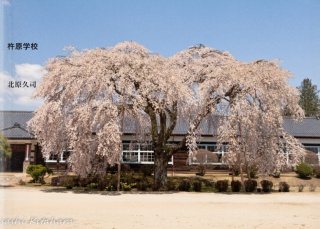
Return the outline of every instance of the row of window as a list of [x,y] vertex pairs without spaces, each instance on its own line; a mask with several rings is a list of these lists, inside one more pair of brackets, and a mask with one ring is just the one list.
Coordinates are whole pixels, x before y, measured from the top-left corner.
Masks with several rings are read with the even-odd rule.
[[[152,144],[137,144],[123,143],[122,146],[122,163],[134,163],[153,164],[154,162],[154,152],[152,148]],[[172,164],[172,158],[169,162],[169,164]]]
[[[152,149],[152,144],[138,144],[122,143],[122,163],[143,163],[150,164],[154,162],[154,153]],[[227,153],[227,148],[224,144],[219,150],[217,144],[199,144],[198,147],[200,149],[204,149],[215,153],[216,156],[212,155],[206,155],[200,160],[204,160],[204,163],[213,164],[226,164],[223,160],[223,156]],[[60,162],[65,163],[67,159],[72,151],[63,151],[60,155],[55,154],[51,154],[49,158],[46,159],[46,162],[57,162],[58,156],[59,156]],[[305,149],[313,152],[318,155],[320,160],[320,146],[304,146]],[[191,164],[197,164],[200,159],[193,158],[188,162]],[[172,163],[172,158],[168,164]],[[290,156],[288,152],[288,160]]]

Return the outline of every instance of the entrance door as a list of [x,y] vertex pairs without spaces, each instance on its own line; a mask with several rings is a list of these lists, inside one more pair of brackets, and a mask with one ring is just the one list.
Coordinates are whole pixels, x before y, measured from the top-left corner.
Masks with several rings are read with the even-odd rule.
[[12,150],[11,163],[11,171],[14,172],[22,172],[23,170],[23,162],[25,158],[25,145],[20,145],[14,144],[16,145],[11,145]]
[[14,151],[13,153],[12,151],[11,166],[11,171],[14,172],[22,172],[23,170],[23,162],[25,158],[25,152],[21,151],[20,152],[18,151]]

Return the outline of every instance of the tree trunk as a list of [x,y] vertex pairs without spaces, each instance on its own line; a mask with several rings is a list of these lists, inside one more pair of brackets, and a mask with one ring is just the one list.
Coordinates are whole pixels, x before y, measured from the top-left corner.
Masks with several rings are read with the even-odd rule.
[[240,165],[239,169],[240,171],[241,180],[243,192],[246,192],[244,180],[243,171],[241,164]]
[[243,192],[246,192],[245,189],[244,179],[242,166],[241,163],[240,153],[238,153],[237,157],[238,167],[239,165],[239,170],[241,178],[241,181]]
[[235,173],[234,169],[234,165],[232,165],[232,182],[234,182],[234,174],[235,176],[234,172]]
[[165,190],[167,187],[167,167],[168,161],[166,155],[160,153],[155,153],[154,163],[154,190]]

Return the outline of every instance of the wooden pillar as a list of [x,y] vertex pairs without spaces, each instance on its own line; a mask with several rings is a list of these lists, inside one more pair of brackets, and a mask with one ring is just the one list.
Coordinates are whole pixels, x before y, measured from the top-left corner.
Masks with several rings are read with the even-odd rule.
[[31,143],[26,143],[25,146],[25,159],[23,163],[23,173],[26,173],[27,168],[30,163],[31,146]]

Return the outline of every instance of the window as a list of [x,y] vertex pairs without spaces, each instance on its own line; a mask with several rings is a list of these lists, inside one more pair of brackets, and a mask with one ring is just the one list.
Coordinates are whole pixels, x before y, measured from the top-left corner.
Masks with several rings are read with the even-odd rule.
[[306,150],[311,151],[317,154],[318,154],[318,147],[316,146],[304,146],[306,147],[302,147]]
[[[122,152],[122,163],[134,163],[149,164],[153,164],[154,162],[154,153],[153,148],[151,143],[141,143],[143,144],[136,143],[132,144],[128,143],[123,143],[122,146],[123,151]],[[172,164],[172,157],[169,163],[170,164]]]
[[64,151],[63,153],[62,151],[61,159],[62,157],[61,162],[65,162],[70,155],[71,151]]
[[58,157],[58,155],[57,154],[53,154],[53,151],[50,156],[46,161],[47,162],[56,162]]
[[200,143],[199,145],[198,143],[198,149],[204,149],[214,153],[215,154],[207,154],[201,153],[203,154],[199,155],[198,156],[193,158],[189,158],[189,163],[192,164],[197,164],[201,163],[208,164],[215,164],[217,165],[226,164],[223,159],[223,156],[226,155],[227,151],[227,147],[226,145],[222,145],[219,149],[217,144],[207,143],[209,144],[204,143]]
[[[68,150],[70,151],[65,151],[61,152],[60,157],[59,156],[60,160],[59,161],[63,163],[64,163],[68,160],[67,159],[70,155],[72,151],[73,150]],[[50,156],[48,156],[50,157],[46,159],[45,162],[57,162],[58,158],[58,154],[54,154],[53,151]]]

